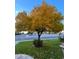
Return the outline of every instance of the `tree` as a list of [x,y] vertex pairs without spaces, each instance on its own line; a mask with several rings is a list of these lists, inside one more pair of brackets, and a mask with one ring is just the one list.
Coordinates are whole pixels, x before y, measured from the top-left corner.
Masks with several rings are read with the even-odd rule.
[[[63,27],[61,23],[59,22],[63,19],[63,15],[62,17],[61,13],[58,12],[54,6],[48,5],[44,2],[43,1],[42,5],[37,7],[33,9],[29,16],[24,12],[20,13],[16,16],[16,29],[19,31],[24,31],[22,30],[26,31],[37,32],[38,36],[38,42],[41,42],[40,41],[40,36],[41,36],[43,32],[47,31],[51,31],[52,33],[52,31],[56,33],[62,31]],[[20,21],[17,21],[18,20]],[[40,43],[38,43],[38,44],[39,44]]]
[[15,19],[16,19],[16,24],[15,22],[16,26],[15,24],[16,30],[16,32],[27,31],[29,29],[29,25],[31,25],[31,19],[24,10],[23,12],[18,13],[18,14]]
[[41,6],[37,7],[34,9],[33,10],[31,13],[31,16],[33,20],[32,19],[32,24],[31,29],[35,31],[37,31],[38,35],[38,39],[40,40],[40,38],[41,34],[45,31],[52,31],[56,33],[57,32],[61,31],[63,28],[61,23],[59,22],[63,19],[63,15],[62,17],[61,13],[57,12],[56,8],[53,6],[47,5],[44,1],[43,4]]

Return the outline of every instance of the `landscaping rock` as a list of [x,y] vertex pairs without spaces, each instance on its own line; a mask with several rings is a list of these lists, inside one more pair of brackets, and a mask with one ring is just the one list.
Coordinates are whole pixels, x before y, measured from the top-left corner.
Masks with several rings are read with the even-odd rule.
[[60,47],[63,48],[64,48],[64,43],[61,43]]
[[34,59],[34,58],[28,55],[22,54],[16,54],[15,57],[15,59]]
[[60,47],[62,48],[63,54],[64,52],[64,43],[61,43]]

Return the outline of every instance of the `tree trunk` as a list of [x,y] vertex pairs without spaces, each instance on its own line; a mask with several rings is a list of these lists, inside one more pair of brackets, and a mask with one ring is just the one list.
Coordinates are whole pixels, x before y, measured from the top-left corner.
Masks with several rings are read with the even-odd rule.
[[42,47],[43,45],[43,43],[41,39],[40,38],[40,37],[42,33],[43,32],[37,32],[38,36],[38,40],[35,40],[34,43],[35,47]]
[[40,36],[42,36],[38,34],[38,39],[40,42]]
[[38,32],[38,39],[40,42],[40,39],[42,32]]

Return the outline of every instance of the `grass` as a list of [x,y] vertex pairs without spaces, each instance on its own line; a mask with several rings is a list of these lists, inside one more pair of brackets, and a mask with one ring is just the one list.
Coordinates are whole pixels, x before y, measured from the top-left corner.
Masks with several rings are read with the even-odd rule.
[[40,48],[37,48],[33,46],[33,41],[29,41],[21,42],[18,44],[16,44],[15,49],[15,53],[18,54],[27,54],[33,57],[35,58],[33,59],[62,59],[63,58],[63,54],[62,50],[59,46],[60,42],[59,40],[44,40],[43,43],[44,43],[44,47]]

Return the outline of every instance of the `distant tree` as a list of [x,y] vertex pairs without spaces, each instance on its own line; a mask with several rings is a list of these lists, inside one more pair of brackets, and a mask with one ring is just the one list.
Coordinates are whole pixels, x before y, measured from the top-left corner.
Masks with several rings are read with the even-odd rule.
[[[37,7],[33,9],[29,16],[24,12],[20,13],[16,16],[16,30],[19,31],[24,31],[22,30],[26,31],[37,32],[38,36],[38,42],[41,42],[40,41],[40,36],[41,36],[43,32],[48,31],[56,33],[62,31],[63,27],[63,26],[60,21],[63,19],[63,15],[62,17],[61,13],[58,12],[54,6],[48,5],[44,2],[43,1],[42,5]],[[39,44],[40,43],[38,43],[38,44]]]
[[29,17],[25,11],[21,12],[19,12],[15,19],[16,19],[15,28],[16,26],[16,32],[27,31],[29,27],[30,24],[31,26],[31,21],[32,21],[30,17]]

